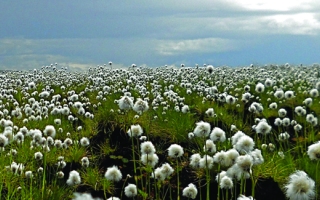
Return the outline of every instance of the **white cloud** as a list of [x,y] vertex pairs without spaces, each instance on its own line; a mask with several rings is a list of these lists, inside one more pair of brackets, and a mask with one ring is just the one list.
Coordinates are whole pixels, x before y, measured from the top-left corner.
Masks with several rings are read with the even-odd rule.
[[228,39],[218,38],[205,38],[203,39],[181,40],[161,40],[156,48],[159,54],[164,55],[175,55],[185,53],[208,53],[212,52],[213,53],[230,51],[233,50],[238,49],[236,42]]
[[226,35],[230,38],[240,39],[244,37],[247,38],[258,37],[262,36],[278,34],[299,35],[320,35],[320,19],[317,13],[312,13],[295,13],[275,14],[253,15],[234,17],[226,17],[220,18],[216,17],[210,18],[203,18],[203,20],[198,19],[199,22],[197,24],[195,19],[190,19],[190,23],[195,24],[191,29],[193,34],[197,34],[200,30],[208,36],[213,33]]
[[319,34],[320,30],[320,21],[315,17],[317,16],[313,13],[300,13],[296,14],[285,15],[285,14],[280,15],[276,15],[265,17],[263,20],[267,21],[268,27],[270,30],[270,32],[279,33],[295,34],[302,35],[315,35]]
[[[281,34],[304,35],[318,35],[320,32],[320,19],[319,14],[320,6],[320,2],[316,0],[274,0],[242,0],[240,1],[226,0],[231,4],[235,14],[235,16],[228,16],[225,18],[216,18],[217,23],[213,23],[212,27],[215,27],[219,30],[251,31],[257,34]],[[238,11],[240,13],[246,12],[243,15],[237,16]]]
[[228,0],[229,2],[234,4],[246,10],[257,11],[289,11],[298,10],[301,12],[308,10],[313,10],[319,8],[320,4],[317,0],[244,0],[238,1]]

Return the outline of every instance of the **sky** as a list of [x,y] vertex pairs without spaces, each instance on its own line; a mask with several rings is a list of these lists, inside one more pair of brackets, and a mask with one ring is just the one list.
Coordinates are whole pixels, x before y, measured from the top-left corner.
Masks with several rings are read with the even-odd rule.
[[113,66],[126,67],[131,65],[157,67],[167,65],[181,66],[181,64],[192,67],[196,65],[210,64],[214,66],[229,66],[233,67],[254,65],[276,64],[311,65],[320,61],[320,1],[316,0],[188,0],[163,0],[159,1],[141,0],[54,0],[14,0],[10,1],[0,1],[0,69],[7,69],[24,70],[35,69],[55,63],[76,70],[86,69],[111,62]]

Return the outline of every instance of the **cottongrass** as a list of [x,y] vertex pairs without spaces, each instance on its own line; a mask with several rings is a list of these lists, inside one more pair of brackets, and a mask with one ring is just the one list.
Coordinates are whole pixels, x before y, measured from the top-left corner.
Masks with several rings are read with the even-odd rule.
[[123,110],[127,110],[132,109],[133,105],[133,101],[131,97],[125,96],[123,96],[119,101],[118,99],[118,104],[120,109]]
[[269,134],[271,132],[272,128],[266,121],[261,120],[257,125],[255,128],[256,133],[264,135]]
[[230,160],[228,156],[227,158],[227,153],[225,151],[221,150],[222,151],[217,152],[213,155],[213,159],[214,163],[216,163],[222,166],[223,167],[227,167],[231,165],[231,160]]
[[54,126],[52,125],[47,125],[44,130],[43,133],[45,136],[49,136],[53,138],[55,138],[56,134],[56,130]]
[[25,176],[28,180],[29,179],[33,178],[33,174],[32,171],[27,171],[25,172]]
[[241,131],[237,131],[231,138],[231,141],[232,145],[235,145],[242,136],[247,135],[245,133]]
[[217,127],[213,128],[213,129],[210,135],[210,139],[214,142],[218,141],[219,142],[224,142],[226,140],[225,131],[218,127]]
[[197,195],[198,191],[195,185],[191,183],[187,186],[187,187],[183,189],[182,195],[188,198],[195,199]]
[[152,142],[150,141],[146,141],[142,143],[141,142],[140,149],[142,154],[153,154],[157,151],[156,150]]
[[110,181],[115,182],[119,182],[122,178],[122,174],[120,170],[119,170],[117,166],[113,166],[106,169],[108,170],[105,172],[105,178]]
[[234,148],[241,153],[248,153],[253,150],[255,144],[253,139],[250,136],[244,135],[243,136],[239,138],[239,140],[235,143]]
[[120,200],[120,198],[112,196],[113,197],[111,197],[106,200]]
[[286,197],[287,197],[291,200],[306,200],[313,199],[316,195],[314,190],[315,188],[315,182],[303,171],[298,170],[289,176],[289,179],[287,185],[285,185],[285,191]]
[[100,198],[93,198],[91,194],[87,193],[81,193],[75,192],[77,193],[73,193],[74,196],[72,200],[100,200]]
[[223,189],[232,189],[233,187],[233,182],[231,178],[227,176],[222,176],[224,177],[220,178],[220,188]]
[[199,161],[199,167],[203,169],[211,169],[213,166],[214,162],[213,157],[212,157],[208,155],[204,155]]
[[214,109],[212,108],[208,108],[205,113],[208,117],[214,117],[215,115]]
[[43,156],[44,155],[40,152],[36,152],[34,155],[35,159],[38,160],[42,160]]
[[158,162],[159,160],[159,157],[156,155],[158,154],[152,153],[150,154],[142,154],[140,159],[142,163],[143,164],[147,166],[148,165],[152,167],[153,169]]
[[242,179],[249,179],[250,177],[250,172],[246,171],[244,171],[242,167],[240,167],[237,163],[233,165],[229,168],[228,167],[227,174],[229,177],[237,179],[239,182]]
[[8,145],[8,139],[4,134],[0,134],[0,147],[6,147],[4,146]]
[[204,152],[213,153],[217,152],[216,151],[216,146],[211,139],[207,139],[209,140],[206,140],[206,142],[203,148],[204,150]]
[[162,173],[164,177],[167,178],[174,172],[174,169],[169,165],[171,164],[165,163],[163,164],[162,165],[160,169],[161,175]]
[[81,160],[81,165],[84,167],[89,167],[89,162],[90,164],[88,157],[83,157]]
[[308,149],[307,153],[310,159],[313,160],[318,160],[319,162],[320,158],[320,141],[317,142],[309,146]]
[[84,137],[80,139],[80,142],[81,146],[85,147],[90,145],[90,142],[88,138],[86,137]]
[[[78,76],[63,73],[65,77],[73,77],[67,80],[50,79],[51,72],[38,70],[22,75],[17,72],[1,76],[9,83],[3,82],[0,97],[0,122],[2,133],[0,133],[0,148],[8,159],[4,158],[5,168],[23,178],[32,176],[32,172],[38,172],[35,177],[46,173],[46,167],[39,167],[39,164],[56,164],[57,170],[54,174],[61,178],[65,177],[61,170],[67,165],[63,158],[57,162],[51,158],[51,154],[65,155],[68,162],[79,162],[83,167],[90,167],[88,155],[94,164],[99,157],[94,156],[95,147],[91,148],[89,139],[96,121],[113,119],[118,120],[126,119],[124,126],[140,122],[148,129],[153,127],[162,120],[171,127],[171,119],[166,117],[174,111],[191,114],[179,116],[192,116],[192,120],[198,120],[195,129],[185,126],[184,134],[190,132],[189,138],[200,137],[186,142],[198,145],[200,153],[186,145],[187,153],[183,153],[183,148],[169,147],[168,156],[164,156],[164,149],[159,149],[159,157],[155,154],[156,150],[151,142],[141,145],[140,169],[146,169],[145,173],[154,173],[154,178],[170,182],[170,176],[175,172],[169,164],[175,158],[177,175],[186,165],[185,156],[192,153],[189,164],[201,176],[206,169],[209,181],[212,174],[220,173],[220,187],[224,189],[231,188],[230,178],[237,179],[252,177],[257,178],[261,175],[251,176],[251,168],[261,173],[258,165],[268,159],[263,167],[269,167],[269,158],[279,159],[279,167],[290,158],[291,145],[289,152],[278,148],[274,140],[287,141],[290,136],[284,131],[291,131],[292,126],[297,134],[304,133],[307,141],[300,151],[306,151],[306,145],[315,142],[317,130],[313,127],[318,125],[318,98],[320,86],[317,72],[319,65],[309,72],[304,68],[284,74],[279,70],[259,69],[253,66],[237,71],[226,68],[214,68],[207,73],[204,68],[198,70],[188,68],[167,70],[158,69],[154,77],[151,69],[136,68],[128,70],[107,70],[100,66]],[[261,140],[254,140],[239,130],[250,132],[250,119],[241,124],[242,113],[227,113],[221,105],[228,103],[233,112],[247,112],[249,107],[252,116],[267,118],[256,120],[254,130],[258,133],[266,135],[263,147],[266,151],[255,149],[255,144],[261,145]],[[307,155],[310,159],[319,163],[319,141],[308,147]],[[71,171],[67,183],[71,186],[82,182],[78,172]],[[140,136],[143,131],[140,125],[132,125],[127,133],[130,136]],[[222,121],[229,138],[227,139],[223,129],[216,127],[211,131],[211,123],[218,121]],[[32,163],[25,166],[20,158],[22,153],[28,155]],[[199,105],[188,106],[193,95],[199,95]],[[74,144],[85,147],[79,156],[75,155],[77,148],[67,148]],[[154,97],[152,115],[148,111],[148,101]],[[271,128],[269,119],[279,117],[275,120],[276,130]],[[21,77],[21,81],[9,80],[12,75]],[[299,162],[291,164],[299,169],[304,167]],[[107,118],[100,118],[100,112],[107,112]],[[199,118],[194,109],[204,111]],[[313,163],[308,165],[310,173],[314,167]],[[19,198],[9,192],[7,197]],[[51,186],[43,179],[44,187]],[[31,152],[21,152],[29,148],[29,140]],[[308,157],[304,157],[297,160],[307,161]],[[154,170],[158,162],[163,165]],[[290,88],[299,88],[294,91],[286,91]],[[231,132],[227,127],[232,123],[237,124],[231,126]],[[117,98],[122,94],[122,99],[111,101]],[[281,109],[282,105],[288,105],[292,108],[287,107]],[[60,72],[52,65],[55,73]],[[140,141],[145,141],[147,137],[143,136]],[[133,149],[133,155],[140,148]],[[277,113],[278,106],[283,112]],[[199,120],[209,119],[210,123]],[[227,171],[222,174],[220,167]],[[214,142],[224,142],[215,146]],[[176,189],[180,189],[178,179]],[[55,121],[54,125],[45,125]],[[115,121],[116,127],[121,122]],[[186,92],[188,96],[180,96]],[[216,77],[209,74],[214,72]],[[271,109],[263,110],[266,106]],[[22,124],[27,127],[19,128]],[[12,161],[19,160],[20,164]],[[271,76],[276,73],[277,78]],[[293,102],[290,98],[297,98]],[[240,104],[241,100],[247,104]],[[89,169],[82,169],[84,173]],[[202,152],[203,143],[206,143]],[[96,185],[87,185],[92,188]],[[239,198],[248,198],[241,195]],[[223,74],[224,79],[219,78]],[[90,199],[89,195],[83,195]]]
[[196,153],[190,156],[190,160],[189,164],[192,168],[196,169],[200,167],[200,165],[201,155],[198,153]]
[[229,149],[226,153],[227,158],[230,160],[231,164],[231,165],[235,164],[237,158],[240,154],[239,153],[236,149]]
[[137,194],[137,186],[134,184],[129,184],[125,187],[124,191],[125,195],[129,198],[132,198],[136,196]]
[[196,123],[196,127],[193,132],[195,136],[200,137],[205,137],[209,136],[211,130],[211,126],[210,124],[206,122],[201,121]]
[[131,125],[130,129],[127,131],[127,132],[130,138],[131,137],[135,137],[140,136],[143,132],[143,130],[139,124],[135,125]]
[[260,149],[256,149],[252,151],[248,154],[251,156],[253,160],[253,165],[258,165],[263,163],[264,162],[264,158],[263,157]]
[[236,199],[239,200],[254,200],[253,197],[249,196],[250,197],[246,197],[245,195],[241,195]]
[[74,170],[69,173],[69,177],[66,183],[70,186],[79,185],[81,183],[81,179],[80,174],[76,171]]
[[251,170],[252,165],[253,167],[253,160],[252,156],[251,156],[248,154],[244,155],[242,155],[237,157],[236,164],[244,171],[250,172],[250,174],[252,173]]
[[172,158],[177,158],[182,156],[184,152],[182,147],[180,145],[176,144],[172,144],[168,149],[168,156]]
[[[139,98],[138,98],[134,105],[132,106],[133,110],[137,112],[137,113],[141,113],[146,112],[149,108],[148,103],[145,101]],[[129,102],[131,100],[128,100],[127,104],[133,105]],[[126,106],[129,107],[129,105]],[[119,105],[120,107],[120,102]]]

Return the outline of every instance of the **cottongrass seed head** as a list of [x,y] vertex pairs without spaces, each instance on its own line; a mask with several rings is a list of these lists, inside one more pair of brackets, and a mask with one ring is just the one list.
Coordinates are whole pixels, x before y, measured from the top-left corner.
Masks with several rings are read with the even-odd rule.
[[168,149],[168,153],[169,157],[173,158],[177,158],[182,156],[184,153],[183,149],[180,145],[176,144],[172,144]]
[[224,142],[226,140],[225,131],[218,127],[215,127],[212,131],[210,135],[210,139],[214,142],[218,141],[219,142]]
[[264,162],[264,158],[263,157],[260,149],[256,149],[252,151],[248,154],[253,158],[253,165],[258,165],[263,163]]
[[77,185],[81,183],[81,179],[80,174],[76,171],[74,170],[69,173],[69,177],[66,183],[70,186]]
[[197,195],[198,191],[195,185],[191,183],[187,186],[187,187],[183,189],[183,191],[182,195],[188,198],[195,199]]
[[142,154],[141,159],[140,157],[141,162],[145,165],[150,165],[151,167],[155,167],[155,166],[158,162],[159,161],[159,157],[154,153],[150,154]]
[[207,168],[210,169],[212,168],[214,163],[213,159],[214,158],[208,155],[204,155],[200,160],[199,163],[199,167],[203,169]]
[[74,196],[72,200],[100,200],[100,198],[93,198],[91,194],[89,193],[80,193],[77,192],[73,193]]
[[0,147],[5,147],[8,143],[8,139],[4,134],[0,134]]
[[111,197],[106,200],[120,200],[120,198],[112,196],[113,197]]
[[110,181],[117,182],[121,180],[122,178],[122,174],[120,170],[119,170],[117,166],[113,166],[108,168],[107,169],[107,170],[105,174],[105,178]]
[[205,112],[208,117],[214,117],[215,116],[214,109],[213,108],[209,108],[209,110],[208,108],[206,112]]
[[163,181],[167,178],[166,177],[164,173],[163,174],[160,167],[156,168],[152,174],[152,177],[155,179],[162,181]]
[[270,132],[272,128],[266,121],[260,121],[255,128],[256,133],[258,133],[259,135],[259,133],[264,135],[270,133]]
[[306,200],[313,199],[315,196],[315,190],[314,192],[315,186],[315,181],[310,178],[304,171],[300,171],[298,170],[289,176],[289,180],[287,184],[286,186],[285,184],[285,193],[287,197],[291,200]]
[[213,159],[214,163],[216,163],[224,167],[227,167],[233,164],[231,159],[226,155],[228,155],[227,152],[226,152],[222,150],[218,152],[213,155]]
[[56,130],[54,126],[52,125],[47,125],[44,130],[43,133],[45,136],[49,136],[53,138],[55,138],[56,134]]
[[146,142],[141,143],[140,148],[141,146],[141,153],[144,154],[153,154],[157,151],[156,150],[152,142],[148,141],[144,141]]
[[205,152],[214,153],[216,152],[216,146],[211,139],[207,139],[209,140],[206,140],[206,143],[203,148]]
[[25,177],[29,179],[33,178],[33,174],[32,171],[26,171],[25,173]]
[[143,130],[139,124],[137,125],[131,125],[131,126],[127,133],[128,133],[129,137],[133,137],[140,136],[143,132]]
[[235,164],[236,160],[239,155],[239,152],[237,150],[233,149],[229,149],[226,153],[226,155],[228,158],[229,160],[230,158],[231,165],[234,164]]
[[210,124],[206,122],[201,121],[196,123],[196,127],[193,132],[195,136],[200,137],[205,137],[209,136],[211,130],[211,126]]
[[248,154],[244,155],[242,155],[238,156],[236,162],[239,167],[244,171],[246,171],[251,173],[251,168],[253,164],[253,160],[252,156],[251,156]]
[[250,136],[245,135],[241,137],[234,146],[235,149],[241,153],[248,153],[253,150],[255,144],[253,140]]
[[223,176],[220,181],[220,185],[221,189],[232,189],[233,187],[233,182],[231,178],[227,176]]
[[149,108],[147,101],[141,100],[143,99],[138,98],[134,105],[132,106],[133,110],[139,113],[141,113],[147,111]]
[[237,131],[231,138],[232,145],[235,145],[242,136],[247,135],[241,131]]
[[221,179],[227,175],[226,171],[221,171],[221,172],[217,174],[215,180],[217,181],[215,182],[220,182]]
[[320,160],[320,141],[317,142],[309,146],[308,149],[307,153],[310,159],[313,160]]
[[242,170],[244,169],[242,168],[236,163],[235,164],[228,168],[227,170],[227,174],[230,178],[234,178],[238,180],[238,181],[244,178],[245,179],[251,178],[250,177],[250,172]]
[[89,162],[90,164],[88,157],[83,157],[81,160],[81,165],[84,167],[89,167]]
[[252,196],[246,197],[246,196],[241,194],[237,199],[238,200],[254,200]]
[[193,132],[189,132],[188,135],[189,140],[190,139],[194,138],[194,136],[195,136]]
[[90,145],[90,142],[88,138],[86,137],[82,137],[84,138],[81,138],[80,142],[81,146],[85,147]]
[[161,172],[165,177],[165,178],[169,177],[174,171],[174,169],[169,165],[171,164],[165,163],[164,164],[163,163],[161,167],[160,170],[161,168]]
[[128,198],[132,198],[136,196],[137,194],[137,186],[134,184],[128,184],[125,188],[124,190],[125,194]]
[[198,168],[200,167],[200,163],[199,163],[201,159],[201,155],[198,153],[191,155],[190,160],[190,161],[189,165],[193,168]]
[[127,96],[123,96],[122,98],[118,100],[118,104],[120,109],[123,110],[128,110],[132,108],[133,106],[133,102],[132,98],[131,98]]

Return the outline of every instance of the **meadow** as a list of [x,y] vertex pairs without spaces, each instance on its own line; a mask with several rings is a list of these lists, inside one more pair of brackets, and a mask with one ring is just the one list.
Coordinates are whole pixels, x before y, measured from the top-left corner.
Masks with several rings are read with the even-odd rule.
[[71,72],[65,67],[55,64],[28,71],[1,71],[0,79],[0,199],[113,199],[175,199],[216,199],[220,200],[273,199],[287,199],[296,200],[319,199],[320,181],[319,167],[320,155],[320,137],[318,117],[320,113],[320,65],[316,64],[309,66],[276,65],[233,67],[216,67],[209,65],[190,67],[162,67],[152,68],[132,66],[125,69],[114,69],[111,63],[90,68],[82,72]]

